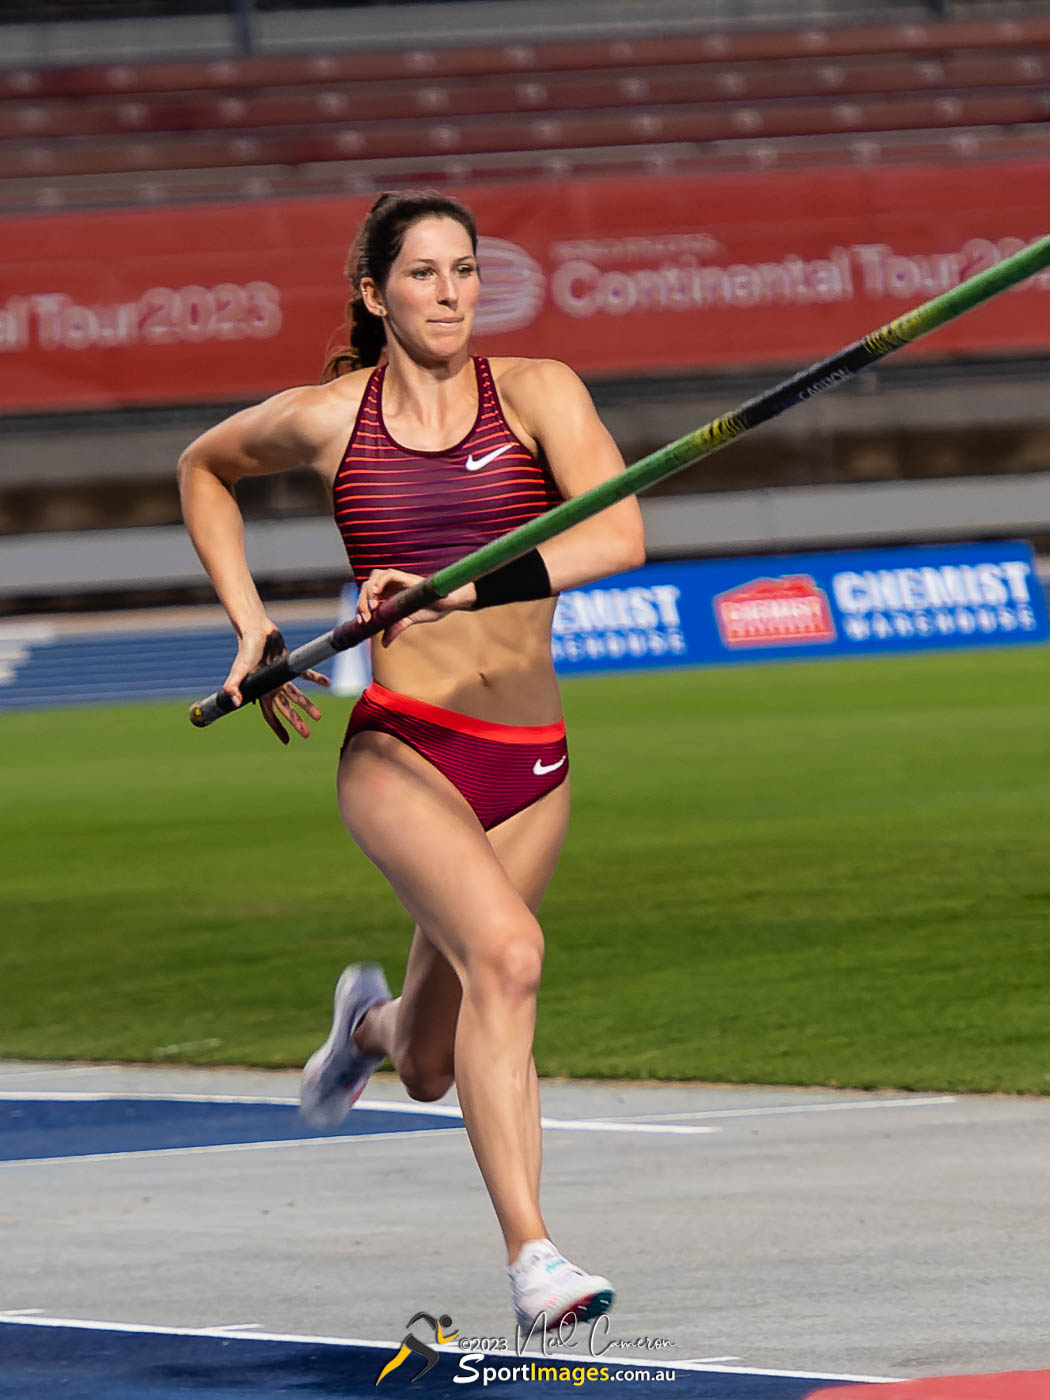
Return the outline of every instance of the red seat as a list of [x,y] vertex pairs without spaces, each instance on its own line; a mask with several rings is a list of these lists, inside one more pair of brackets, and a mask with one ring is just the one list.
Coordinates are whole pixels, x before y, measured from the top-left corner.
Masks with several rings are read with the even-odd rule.
[[411,51],[369,55],[367,66],[350,54],[15,71],[0,74],[0,177],[9,181],[160,174],[177,183],[185,170],[287,168],[282,175],[316,165],[311,180],[358,168],[381,181],[397,171],[462,172],[539,168],[551,160],[597,164],[681,161],[818,160],[841,138],[858,159],[890,157],[906,132],[910,150],[936,148],[942,131],[965,127],[969,142],[1016,141],[1050,117],[1044,77],[1050,70],[1050,19],[677,36],[673,38]]
[[753,65],[717,70],[695,64],[650,71],[633,69],[584,76],[547,73],[516,82],[449,80],[438,85],[360,82],[315,88],[239,89],[221,97],[211,93],[143,94],[136,97],[15,101],[0,104],[0,139],[117,134],[127,132],[217,131],[391,119],[451,118],[470,115],[670,108],[703,102],[743,101],[757,106],[775,99],[812,99],[824,96],[982,90],[992,87],[1013,91],[1032,86],[1036,73],[1050,70],[1050,51],[989,59],[955,59],[934,63],[922,60]]

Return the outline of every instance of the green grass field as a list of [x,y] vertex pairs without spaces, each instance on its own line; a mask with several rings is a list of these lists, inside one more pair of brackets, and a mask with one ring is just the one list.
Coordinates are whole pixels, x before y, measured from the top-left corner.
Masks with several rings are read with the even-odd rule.
[[[573,830],[542,916],[549,945],[536,1046],[540,1073],[1050,1093],[1050,867],[1050,734],[1045,713],[1050,648],[575,680],[565,686],[576,800]],[[334,803],[333,769],[347,703],[331,700],[314,740],[282,751],[252,713],[193,731],[180,704],[7,714],[3,719],[6,794],[2,830],[6,920],[0,955],[0,1056],[297,1065],[325,1034],[332,981],[347,960],[380,959],[396,985],[407,952],[408,922],[381,880],[345,837]]]

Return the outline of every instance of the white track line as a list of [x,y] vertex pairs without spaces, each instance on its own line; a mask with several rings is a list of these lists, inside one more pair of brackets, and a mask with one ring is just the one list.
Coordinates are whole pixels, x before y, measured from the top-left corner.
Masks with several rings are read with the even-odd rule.
[[540,1124],[544,1129],[595,1132],[606,1132],[653,1133],[667,1135],[691,1135],[719,1133],[721,1129],[710,1126],[696,1126],[632,1120],[562,1120],[543,1117]]
[[[278,1097],[259,1095],[239,1095],[172,1093],[152,1091],[123,1091],[110,1089],[98,1091],[32,1090],[0,1090],[0,1101],[37,1100],[47,1101],[96,1102],[115,1100],[128,1100],[150,1102],[209,1103],[252,1105],[256,1104],[299,1107],[299,1097]],[[461,1118],[460,1108],[451,1105],[375,1100],[359,1101],[355,1108],[355,1113],[365,1110],[397,1112],[415,1115],[439,1116]]]
[[0,1079],[22,1079],[30,1077],[52,1076],[57,1075],[68,1076],[116,1072],[124,1068],[123,1066],[108,1066],[87,1065],[83,1066],[56,1067],[52,1066],[44,1068],[8,1070],[0,1071]]
[[[239,1340],[246,1342],[283,1342],[315,1346],[319,1345],[389,1350],[397,1350],[401,1342],[288,1334],[252,1333],[232,1337],[221,1327],[197,1329],[93,1321],[52,1317],[14,1318],[0,1309],[0,1325],[19,1325],[76,1328],[96,1331],[195,1337],[221,1337],[228,1341]],[[643,1360],[660,1369],[792,1378],[865,1383],[892,1383],[900,1377],[831,1374],[824,1372],[789,1371],[713,1365],[664,1357],[660,1359],[634,1357],[613,1359],[613,1363],[634,1367]],[[499,1353],[500,1360],[544,1359],[549,1365],[558,1361],[571,1364],[570,1359],[555,1353]],[[439,1346],[435,1349],[459,1355],[460,1349],[450,1345]]]
[[431,1114],[462,1119],[461,1108],[453,1104],[446,1104],[380,1100],[371,1099],[359,1101],[354,1110],[365,1108],[381,1111],[399,1112],[409,1114]]
[[[54,1102],[92,1102],[132,1100],[136,1101],[244,1104],[260,1104],[298,1107],[299,1100],[295,1098],[274,1098],[254,1096],[222,1095],[211,1094],[207,1095],[114,1090],[96,1091],[74,1091],[54,1090],[44,1091],[22,1090],[0,1090],[0,1101],[36,1100]],[[359,1104],[360,1108],[367,1108],[369,1104]]]
[[789,1105],[731,1109],[722,1109],[628,1116],[621,1121],[640,1124],[671,1119],[678,1120],[704,1118],[727,1118],[792,1115],[797,1114],[856,1110],[870,1110],[918,1107],[955,1103],[957,1097],[949,1095],[931,1097],[865,1101],[861,1100],[840,1101],[828,1101],[804,1105]]
[[[0,1311],[0,1325],[29,1325],[97,1331],[168,1336],[213,1337],[226,1335],[222,1325],[205,1328],[188,1328],[53,1317],[13,1318],[12,1314]],[[313,1345],[352,1346],[380,1349],[398,1349],[400,1341],[378,1341],[354,1338],[286,1334],[250,1333],[241,1338],[247,1342],[260,1341],[275,1341]]]

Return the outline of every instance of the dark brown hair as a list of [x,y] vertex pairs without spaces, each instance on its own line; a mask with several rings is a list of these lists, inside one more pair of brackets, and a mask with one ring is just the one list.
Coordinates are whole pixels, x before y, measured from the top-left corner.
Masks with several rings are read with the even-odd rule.
[[357,234],[348,254],[345,272],[352,292],[346,304],[346,342],[329,351],[320,381],[327,382],[353,370],[377,364],[386,342],[383,320],[368,311],[361,294],[361,279],[370,278],[380,289],[384,288],[392,266],[400,252],[408,229],[420,219],[436,216],[450,218],[460,223],[470,237],[475,255],[477,251],[477,230],[474,216],[467,207],[452,197],[430,190],[386,191],[376,199]]

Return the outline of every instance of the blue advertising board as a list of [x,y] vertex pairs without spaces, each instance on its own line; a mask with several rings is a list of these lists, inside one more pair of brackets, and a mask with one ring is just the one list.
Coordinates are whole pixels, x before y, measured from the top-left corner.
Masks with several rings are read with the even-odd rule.
[[[1021,542],[755,557],[728,560],[657,563],[560,596],[551,639],[556,667],[563,674],[898,652],[936,648],[1045,643],[1050,636],[1046,604],[1030,548]],[[181,696],[196,698],[214,688],[229,665],[233,645],[227,624],[174,625],[62,635],[54,624],[15,621],[0,627],[0,709]],[[335,657],[333,690],[338,694],[357,695],[369,679],[367,647]],[[283,631],[289,646],[296,647],[331,627],[331,618],[319,612],[316,618],[285,622]],[[354,611],[353,588],[343,598],[340,618]]]
[[556,668],[562,673],[849,655],[1042,642],[1050,637],[1046,606],[1030,546],[1021,541],[756,557],[654,564],[560,596],[552,640]]

